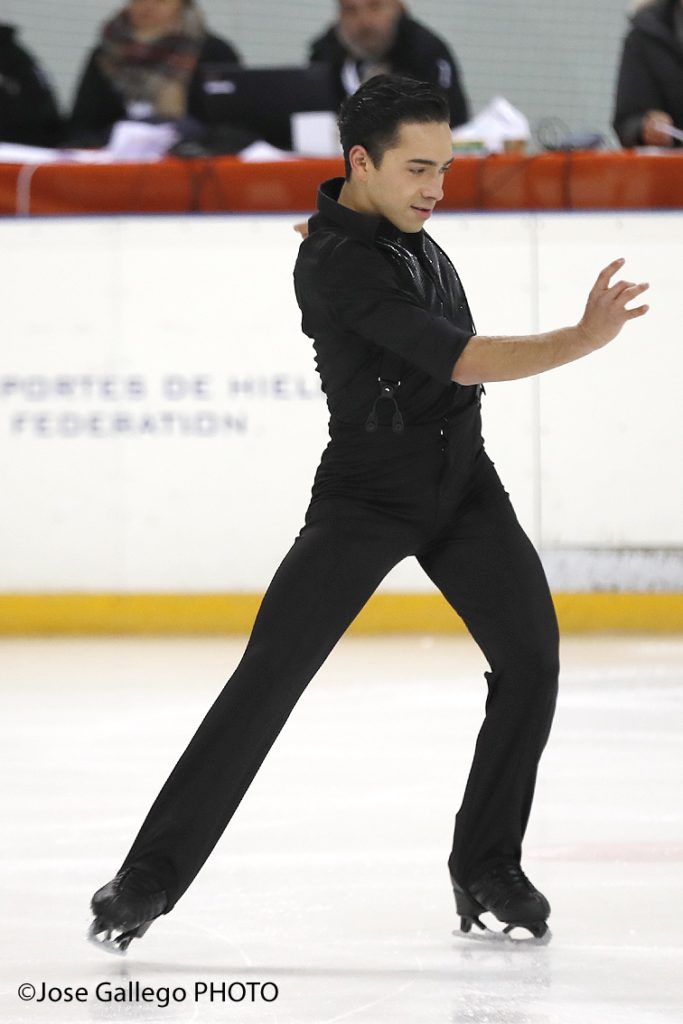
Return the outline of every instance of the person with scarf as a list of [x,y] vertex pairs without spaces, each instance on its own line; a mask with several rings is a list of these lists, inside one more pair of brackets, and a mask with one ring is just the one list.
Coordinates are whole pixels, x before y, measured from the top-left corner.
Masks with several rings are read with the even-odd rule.
[[202,66],[223,63],[241,63],[240,56],[231,44],[208,31],[203,15],[193,0],[129,0],[126,6],[104,25],[98,44],[89,56],[78,86],[70,122],[71,142],[82,145],[105,145],[114,124],[122,120],[144,120],[182,124],[201,123],[205,121]]

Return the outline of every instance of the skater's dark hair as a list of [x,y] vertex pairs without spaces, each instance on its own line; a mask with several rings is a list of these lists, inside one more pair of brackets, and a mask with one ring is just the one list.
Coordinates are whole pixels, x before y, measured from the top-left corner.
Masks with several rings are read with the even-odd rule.
[[450,123],[450,111],[445,93],[436,86],[398,75],[385,74],[372,77],[342,103],[338,116],[339,134],[344,156],[346,180],[350,180],[351,170],[349,152],[356,145],[362,145],[367,151],[375,167],[379,167],[386,151],[397,144],[401,125],[405,123]]

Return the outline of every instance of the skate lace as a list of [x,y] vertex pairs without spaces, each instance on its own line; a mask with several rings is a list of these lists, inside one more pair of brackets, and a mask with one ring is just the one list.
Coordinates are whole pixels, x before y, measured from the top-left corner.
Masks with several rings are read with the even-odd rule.
[[535,888],[526,876],[519,865],[512,863],[500,863],[489,870],[482,878],[482,882],[491,886],[495,894],[509,894],[511,890],[522,890],[529,893],[536,893]]
[[167,896],[150,874],[132,867],[120,871],[115,878],[94,895],[91,902],[91,908],[98,922],[112,928],[131,928],[153,919],[163,912],[168,904]]

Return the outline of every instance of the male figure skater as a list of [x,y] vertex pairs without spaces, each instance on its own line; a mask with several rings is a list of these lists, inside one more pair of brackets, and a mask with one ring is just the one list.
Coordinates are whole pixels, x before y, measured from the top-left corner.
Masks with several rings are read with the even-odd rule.
[[480,384],[530,376],[587,355],[615,338],[626,321],[645,314],[648,306],[624,307],[649,286],[611,279],[624,261],[617,260],[600,272],[578,325],[522,338],[477,336],[460,280],[448,257],[423,229],[442,194],[443,177],[453,161],[448,108],[442,94],[432,86],[396,76],[376,76],[345,101],[338,116],[347,177],[325,182],[295,265],[294,281],[305,333],[311,337],[330,412],[330,440],[316,473],[304,526],[268,588],[241,662],[212,706],[154,802],[115,878],[95,893],[90,937],[122,952],[158,916],[170,912],[209,856],[305,687],[391,567],[413,554],[465,623],[490,664],[486,710],[456,826],[448,864],[462,930],[468,932],[486,910],[509,928],[522,925],[539,940],[546,934],[549,903],[521,871],[521,846],[531,806],[539,760],[548,737],[557,696],[559,631],[541,562],[521,527],[481,439]]

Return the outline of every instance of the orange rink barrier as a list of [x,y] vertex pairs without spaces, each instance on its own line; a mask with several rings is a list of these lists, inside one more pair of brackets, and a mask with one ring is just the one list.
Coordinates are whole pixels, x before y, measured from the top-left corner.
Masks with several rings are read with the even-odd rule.
[[[28,166],[0,163],[0,216],[41,215],[172,213],[267,213],[314,210],[318,182],[344,173],[341,159],[297,159],[273,163],[245,163],[232,156],[184,160],[171,157],[156,163],[122,163],[103,165],[56,163]],[[515,154],[458,158],[445,182],[445,195],[439,210],[491,210],[683,209],[683,150],[669,153],[603,152],[544,153],[528,156]]]

